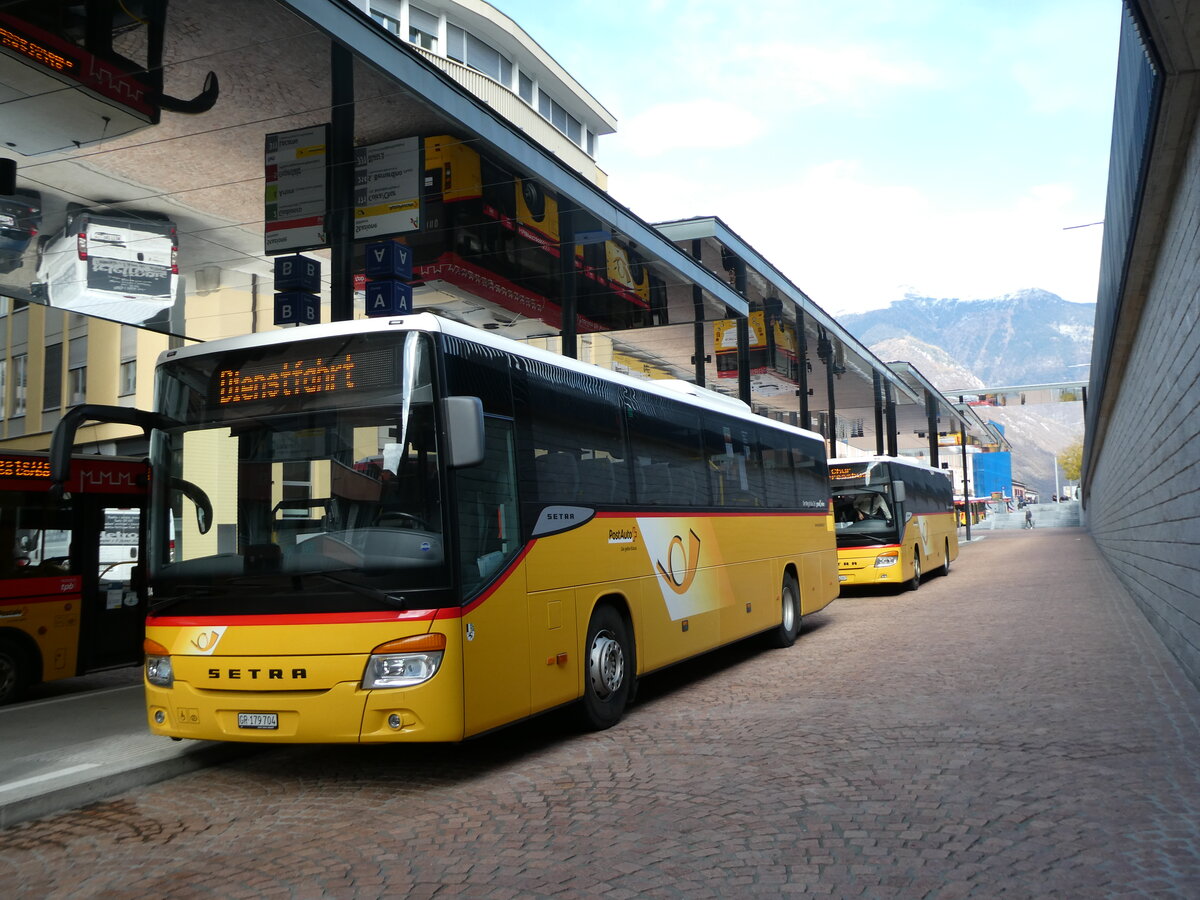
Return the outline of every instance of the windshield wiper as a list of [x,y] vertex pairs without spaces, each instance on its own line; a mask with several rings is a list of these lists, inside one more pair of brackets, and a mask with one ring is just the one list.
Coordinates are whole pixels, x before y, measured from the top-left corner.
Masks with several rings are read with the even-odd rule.
[[327,580],[345,588],[359,595],[373,599],[390,607],[401,610],[406,609],[407,605],[403,597],[398,597],[383,591],[348,581],[323,572],[308,572],[294,576],[298,584],[306,576],[316,576]]

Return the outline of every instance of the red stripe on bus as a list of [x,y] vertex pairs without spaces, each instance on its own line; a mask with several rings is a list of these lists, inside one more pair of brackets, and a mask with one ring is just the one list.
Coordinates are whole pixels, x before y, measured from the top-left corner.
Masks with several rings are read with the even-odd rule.
[[526,557],[537,542],[537,538],[529,541],[517,556],[504,571],[489,587],[486,591],[470,602],[467,606],[459,608],[438,609],[436,618],[442,619],[459,618],[473,611],[494,594],[504,584]]
[[423,610],[401,611],[397,610],[351,613],[272,614],[237,616],[151,616],[146,619],[147,626],[178,627],[208,627],[220,624],[246,626],[321,624],[350,624],[432,620],[439,610]]
[[711,511],[707,512],[681,509],[670,511],[653,511],[623,512],[615,511],[597,512],[595,518],[616,518],[629,519],[658,517],[681,518],[712,518],[757,516],[796,517],[828,516],[828,510],[814,511],[791,511],[756,509],[722,512]]
[[404,611],[381,611],[350,613],[266,614],[239,616],[149,616],[146,621],[147,626],[164,627],[208,627],[219,624],[244,626],[326,624],[349,624],[428,621],[460,618],[480,605],[504,584],[528,554],[536,540],[528,544],[489,588],[466,607],[457,607]]

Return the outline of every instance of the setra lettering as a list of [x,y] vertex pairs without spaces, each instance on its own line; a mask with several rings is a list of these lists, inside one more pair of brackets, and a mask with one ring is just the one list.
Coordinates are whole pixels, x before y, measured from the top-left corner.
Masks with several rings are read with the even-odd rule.
[[[230,668],[223,671],[218,668],[211,668],[207,670],[209,679],[218,679],[223,677],[233,680],[285,680],[284,670],[275,668],[270,669],[252,668],[245,669],[239,668]],[[293,668],[290,673],[290,679],[300,680],[307,678],[307,670],[303,668]]]

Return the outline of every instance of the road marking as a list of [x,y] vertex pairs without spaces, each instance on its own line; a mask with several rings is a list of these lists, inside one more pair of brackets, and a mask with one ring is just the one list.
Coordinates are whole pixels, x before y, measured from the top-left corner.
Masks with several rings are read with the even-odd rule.
[[9,783],[5,785],[0,785],[0,792],[15,790],[27,786],[54,779],[63,777],[94,768],[99,767],[99,763],[89,763],[78,765]]
[[110,693],[132,690],[142,690],[142,684],[129,685],[89,691],[82,691],[57,697],[43,699],[14,704],[0,708],[0,715],[7,713],[15,713],[48,705],[82,699],[90,699]]

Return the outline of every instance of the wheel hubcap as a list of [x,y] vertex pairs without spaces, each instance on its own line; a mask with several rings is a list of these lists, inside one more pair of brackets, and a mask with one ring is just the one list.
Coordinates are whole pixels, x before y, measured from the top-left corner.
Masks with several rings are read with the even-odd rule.
[[589,676],[591,685],[597,696],[604,699],[620,689],[623,682],[625,663],[622,647],[614,638],[611,632],[602,631],[596,634],[590,649],[589,660]]
[[784,591],[783,598],[783,626],[784,630],[790,632],[794,629],[796,611],[793,596],[790,591]]

